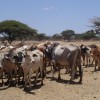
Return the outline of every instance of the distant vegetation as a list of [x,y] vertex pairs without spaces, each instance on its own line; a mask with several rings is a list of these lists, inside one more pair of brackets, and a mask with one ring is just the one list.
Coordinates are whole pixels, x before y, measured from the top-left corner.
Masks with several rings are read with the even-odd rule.
[[99,34],[100,36],[100,18],[94,17],[96,18],[94,18],[90,20],[91,24],[92,30],[88,30],[84,33],[80,33],[80,34],[74,32],[76,31],[69,29],[71,30],[62,30],[62,32],[61,33],[57,33],[52,36],[48,36],[44,33],[38,33],[37,30],[32,28],[25,24],[15,20],[7,20],[0,22],[0,35],[1,33],[0,37],[1,35],[0,39],[3,41],[6,40],[10,43],[15,40],[38,40],[38,41],[50,39],[55,40],[69,40],[67,41],[76,40],[85,40],[98,39],[100,38]]

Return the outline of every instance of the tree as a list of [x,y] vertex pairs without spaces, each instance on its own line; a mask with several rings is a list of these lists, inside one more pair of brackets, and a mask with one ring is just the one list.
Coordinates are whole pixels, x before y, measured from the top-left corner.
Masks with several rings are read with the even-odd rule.
[[53,39],[58,40],[62,39],[62,36],[59,34],[54,34],[52,37]]
[[22,23],[18,21],[12,20],[7,20],[0,22],[0,34],[2,34],[5,38],[6,36],[6,38],[8,41],[10,43],[17,38],[20,38],[22,41],[22,39],[28,37],[26,36],[31,36],[31,37],[35,35],[33,34],[37,34],[37,30],[31,28],[25,24]]
[[92,25],[93,23],[92,27],[95,29],[96,33],[96,34],[100,34],[100,17],[96,17],[92,19],[91,20]]
[[75,34],[75,39],[78,40],[82,39],[83,34]]
[[39,33],[41,34],[37,34],[36,37],[39,41],[46,39],[46,34],[44,33]]
[[91,31],[86,31],[86,32],[82,34],[82,38],[86,40],[92,39],[97,37],[96,36],[96,35],[93,30],[89,30]]
[[66,30],[64,31],[63,31],[60,33],[64,39],[68,39],[66,40],[70,41],[71,37],[75,35],[75,32],[72,30]]

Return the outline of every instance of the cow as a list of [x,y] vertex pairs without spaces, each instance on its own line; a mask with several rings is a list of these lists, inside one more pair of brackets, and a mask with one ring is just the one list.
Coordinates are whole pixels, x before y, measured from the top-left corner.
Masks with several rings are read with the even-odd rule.
[[59,73],[58,74],[58,79],[61,79],[60,72],[61,66],[65,66],[67,70],[69,67],[71,70],[71,77],[70,81],[71,83],[74,79],[75,74],[76,70],[76,66],[78,66],[79,70],[79,74],[80,78],[79,83],[82,83],[82,73],[81,58],[81,51],[79,46],[71,44],[67,45],[65,45],[63,46],[59,45],[54,47],[54,46],[48,49],[47,51],[51,51],[51,57],[54,67],[57,66],[58,68]]
[[97,69],[96,68],[98,65],[98,69],[99,71],[100,69],[100,47],[98,46],[92,49],[92,54],[94,55],[92,55],[95,62],[95,66],[94,71],[96,71]]
[[0,74],[2,81],[2,85],[4,85],[3,76],[3,71],[2,64],[2,60],[4,57],[5,52],[4,54],[4,52],[0,52]]
[[[44,76],[46,76],[46,67],[53,65],[52,64],[51,58],[48,52],[46,52],[46,48],[53,46],[51,45],[55,46],[60,44],[57,42],[53,42],[55,43],[48,41],[47,41],[43,43],[36,44],[29,49],[30,50],[32,51],[37,50],[41,51],[43,53],[43,57],[44,67],[43,65]],[[52,70],[52,69],[51,68],[51,70]]]
[[0,77],[2,80],[2,85],[4,85],[3,76],[3,68],[1,67],[1,63],[0,66]]
[[[90,46],[86,45],[88,46],[86,46],[82,44],[80,47],[81,49],[81,55],[83,63],[83,67],[85,65],[86,67],[91,65],[90,60],[91,62],[91,50],[92,50]],[[86,63],[87,64],[85,64],[85,63]]]
[[10,85],[12,82],[13,72],[15,76],[15,82],[17,86],[17,68],[15,64],[10,60],[12,59],[9,59],[9,58],[5,56],[3,59],[1,59],[0,63],[1,61],[1,69],[2,81],[2,85],[4,83],[3,78],[3,71],[5,71],[7,73],[8,77],[7,83],[8,81],[8,84],[10,79]]
[[31,89],[31,79],[32,73],[36,72],[36,78],[35,83],[36,85],[39,71],[40,68],[40,74],[42,79],[41,80],[41,85],[43,85],[43,78],[42,74],[43,68],[43,60],[41,58],[39,51],[34,51],[36,50],[32,51],[26,51],[26,54],[24,60],[23,58],[23,62],[22,66],[24,74],[25,87],[24,90],[26,87],[27,79],[29,82],[29,89]]
[[20,81],[21,75],[23,77],[22,79],[22,83],[24,78],[23,74],[23,70],[21,66],[23,58],[24,58],[25,52],[26,51],[19,51],[15,52],[17,51],[12,49],[6,54],[6,58],[7,57],[16,65],[17,69],[18,79],[18,84]]

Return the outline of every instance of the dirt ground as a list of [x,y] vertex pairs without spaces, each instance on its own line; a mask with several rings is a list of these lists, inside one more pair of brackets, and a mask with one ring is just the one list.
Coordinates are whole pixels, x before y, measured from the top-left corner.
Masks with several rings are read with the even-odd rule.
[[[83,74],[83,80],[82,84],[73,84],[69,84],[70,77],[69,74],[65,74],[65,70],[63,68],[61,71],[61,78],[63,79],[59,80],[57,78],[57,73],[55,73],[55,77],[56,78],[52,79],[52,75],[51,73],[47,74],[47,76],[44,80],[44,84],[42,87],[39,82],[35,87],[34,85],[32,89],[29,93],[29,91],[24,91],[23,87],[24,86],[20,85],[16,87],[11,87],[3,86],[5,87],[0,87],[0,100],[100,100],[100,71],[98,71],[94,72],[94,66],[85,68],[83,65],[84,69]],[[77,41],[79,42],[72,42],[72,43],[80,45],[81,44],[95,44],[100,45],[100,43],[99,41],[89,42]],[[77,83],[79,79],[80,78],[76,79],[75,78],[75,82]],[[66,44],[65,42],[61,42],[62,44]],[[49,67],[48,70],[50,69]],[[0,81],[1,83],[1,79]]]

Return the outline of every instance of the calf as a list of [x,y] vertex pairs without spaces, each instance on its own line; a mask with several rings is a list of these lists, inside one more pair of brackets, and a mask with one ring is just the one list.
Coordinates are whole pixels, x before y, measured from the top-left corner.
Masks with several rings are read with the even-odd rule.
[[[34,50],[34,51],[31,52],[31,51],[27,51],[26,55],[23,61],[23,65],[22,64],[23,72],[24,72],[24,81],[25,81],[25,87],[26,87],[26,82],[27,82],[27,79],[28,79],[29,82],[29,89],[31,89],[31,75],[32,75],[32,71],[33,73],[36,72],[36,80],[35,80],[35,84],[37,83],[37,78],[38,78],[38,72],[40,68],[41,77],[42,79],[41,79],[41,85],[43,84],[42,70],[43,70],[43,66],[42,65],[43,65],[43,63],[40,54]],[[28,78],[27,78],[28,77]]]

